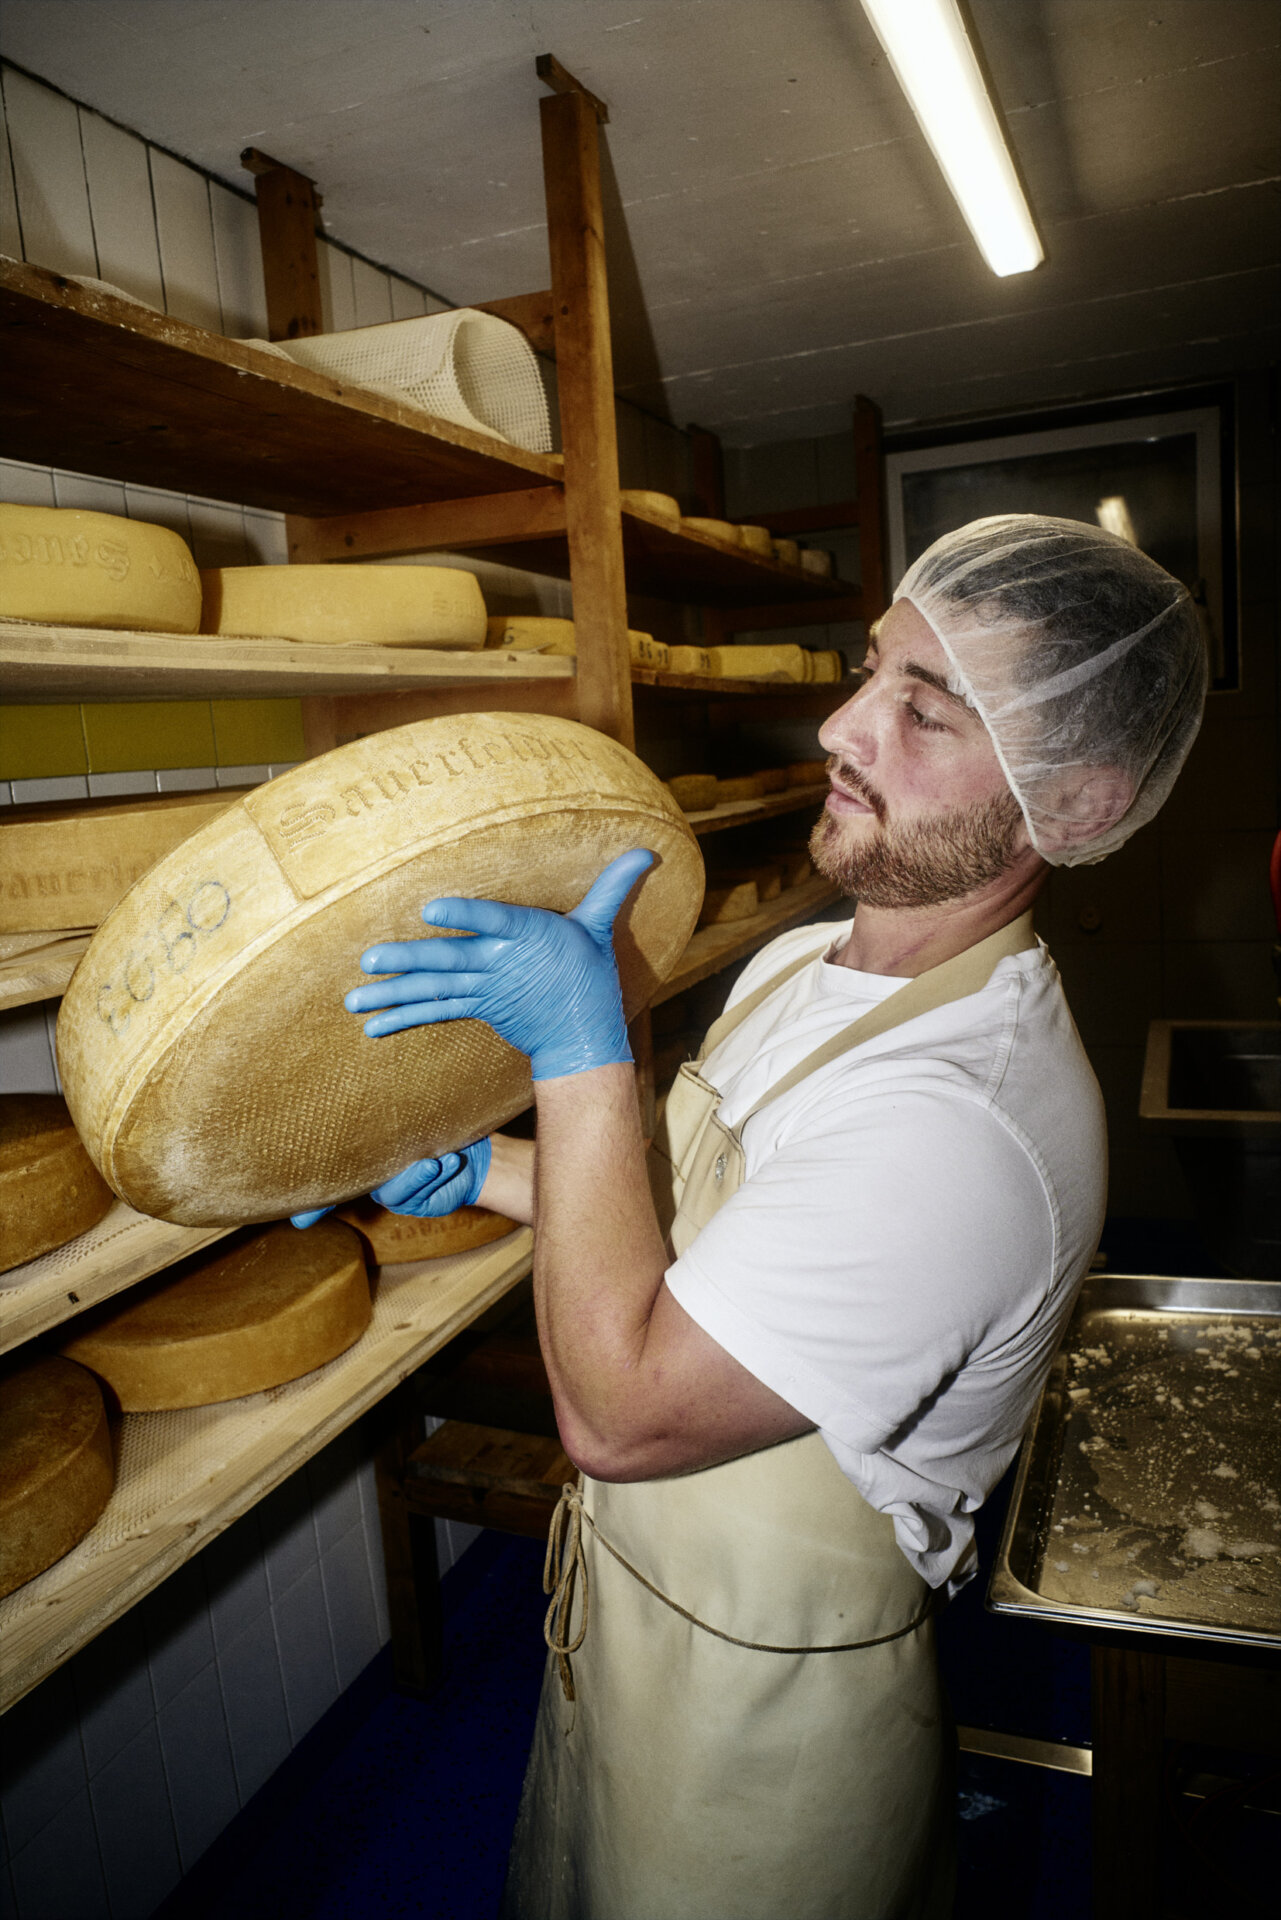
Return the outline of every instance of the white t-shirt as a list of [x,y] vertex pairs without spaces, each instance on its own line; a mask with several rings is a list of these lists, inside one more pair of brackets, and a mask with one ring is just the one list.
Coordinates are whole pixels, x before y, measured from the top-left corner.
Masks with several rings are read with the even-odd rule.
[[[899,1546],[931,1585],[959,1585],[975,1571],[972,1517],[1014,1455],[1103,1225],[1107,1142],[1102,1100],[1048,953],[1042,948],[1002,960],[982,991],[907,1022],[820,1069],[745,1124],[746,1179],[666,1274],[674,1298],[714,1340],[817,1427],[842,1469],[872,1506],[893,1516]],[[701,1072],[722,1095],[720,1116],[730,1127],[801,1059],[904,983],[828,963],[850,932],[827,923],[786,933],[754,959],[730,995],[730,1007],[807,950],[817,956],[712,1051]]]

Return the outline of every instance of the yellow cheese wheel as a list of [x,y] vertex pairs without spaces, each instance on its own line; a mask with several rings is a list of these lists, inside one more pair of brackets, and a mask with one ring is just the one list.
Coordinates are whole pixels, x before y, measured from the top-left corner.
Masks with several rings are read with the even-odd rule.
[[747,550],[769,557],[772,553],[773,545],[768,527],[747,524],[737,526],[737,532],[740,543]]
[[668,647],[668,670],[673,673],[692,675],[706,675],[710,673],[710,660],[708,650],[696,646],[674,645]]
[[531,1103],[528,1061],[476,1021],[429,1025],[373,1042],[341,1000],[360,979],[359,954],[374,941],[422,938],[421,905],[445,894],[484,897],[569,911],[613,857],[640,844],[659,856],[620,913],[615,940],[628,1016],[645,1004],[679,958],[697,915],[703,873],[697,842],[672,798],[633,754],[593,729],[554,717],[517,713],[451,715],[368,736],[309,761],[257,789],[158,863],[126,894],[95,935],[61,1005],[57,1044],[64,1088],[83,1141],[113,1188],[141,1211],[184,1224],[228,1225],[270,1219],[366,1194],[413,1159],[455,1148],[491,1131]]
[[662,671],[669,667],[669,649],[666,644],[656,640],[647,633],[629,630],[628,638],[631,664],[651,670]]
[[201,629],[204,634],[273,637],[320,644],[373,644],[444,649],[476,649],[486,645],[486,614],[478,581],[472,573],[456,568],[357,564],[233,567],[201,572],[204,595]]
[[758,774],[740,776],[719,779],[717,783],[717,804],[735,803],[760,798],[763,791]]
[[699,922],[700,926],[716,925],[746,919],[758,912],[759,902],[755,881],[749,880],[728,880],[723,884],[709,881]]
[[806,548],[801,550],[800,557],[801,566],[805,572],[821,577],[829,577],[833,571],[832,555],[825,550]]
[[192,633],[200,627],[201,581],[186,542],[166,528],[116,515],[81,510],[0,504],[0,617],[122,630]]
[[688,813],[709,810],[718,804],[720,783],[715,775],[699,773],[674,777],[666,783],[681,810]]
[[95,927],[123,894],[154,862],[237,800],[240,789],[227,789],[109,800],[16,806],[0,809],[0,932]]
[[621,494],[621,504],[626,510],[665,521],[674,527],[679,526],[681,519],[680,503],[674,497],[657,491],[637,489],[624,489]]
[[78,1138],[64,1099],[52,1094],[0,1094],[0,1271],[5,1271],[60,1246],[97,1224],[109,1210],[113,1197]]
[[714,677],[766,679],[799,682],[805,679],[805,649],[790,643],[720,646],[709,649],[710,670]]
[[713,538],[735,546],[739,546],[738,531],[734,524],[721,519],[702,516],[683,516],[682,521],[682,530]]
[[756,776],[761,794],[766,795],[784,791],[788,785],[786,768],[769,768],[760,770]]
[[105,1506],[114,1487],[114,1461],[106,1409],[98,1382],[81,1367],[55,1356],[23,1361],[0,1377],[0,1596],[8,1594],[60,1559],[90,1530]]
[[800,566],[800,550],[798,542],[792,539],[784,538],[773,540],[772,545],[775,558],[778,563],[789,566]]
[[490,617],[486,623],[485,648],[502,648],[517,651],[536,651],[556,655],[576,655],[575,629],[572,620],[555,617],[523,616]]
[[826,782],[828,763],[827,758],[821,758],[790,763],[786,770],[788,787],[800,787]]
[[802,848],[780,849],[774,857],[774,864],[778,867],[781,885],[784,890],[802,884],[811,876],[813,869],[808,853]]
[[721,889],[747,882],[754,883],[759,904],[778,897],[782,889],[781,869],[776,862],[767,861],[739,867],[719,869],[709,878],[709,889]]
[[817,682],[834,683],[843,678],[845,666],[844,657],[839,650],[832,649],[814,650],[810,657],[813,663],[813,679]]
[[108,1384],[125,1412],[143,1412],[206,1405],[274,1387],[297,1378],[348,1350],[367,1328],[373,1311],[360,1236],[344,1223],[326,1219],[303,1232],[284,1222],[234,1247],[201,1254],[72,1322],[60,1348],[65,1356],[89,1368]]
[[475,1250],[513,1232],[518,1222],[478,1206],[464,1206],[445,1216],[423,1218],[391,1212],[366,1196],[339,1209],[338,1217],[356,1229],[368,1244],[374,1260],[381,1265],[435,1258]]

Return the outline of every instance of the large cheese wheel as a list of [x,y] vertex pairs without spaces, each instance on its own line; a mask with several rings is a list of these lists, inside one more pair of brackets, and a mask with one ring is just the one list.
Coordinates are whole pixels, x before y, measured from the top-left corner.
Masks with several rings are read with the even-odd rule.
[[105,513],[0,503],[0,617],[123,630],[193,633],[200,627],[201,585],[192,555],[182,538],[164,527]]
[[621,504],[625,509],[660,519],[675,527],[679,526],[681,519],[680,505],[675,497],[657,491],[641,489],[624,489],[621,494]]
[[662,784],[627,750],[584,725],[535,714],[465,714],[430,720],[364,738],[305,763],[254,791],[151,868],[109,915],[89,946],[61,1006],[57,1043],[64,1088],[83,1141],[113,1188],[141,1211],[184,1224],[232,1224],[269,1219],[365,1194],[412,1160],[470,1143],[531,1103],[528,1061],[476,1021],[429,1025],[373,1042],[341,998],[360,979],[359,954],[374,941],[422,938],[421,905],[441,895],[484,897],[569,911],[614,856],[641,845],[659,856],[620,912],[615,939],[628,1015],[644,1005],[678,960],[698,913],[703,870],[696,840]]
[[338,1217],[360,1231],[378,1265],[393,1264],[466,1252],[490,1243],[511,1233],[519,1223],[482,1207],[464,1206],[444,1216],[423,1218],[391,1212],[366,1197],[340,1208]]
[[444,649],[480,649],[486,642],[486,614],[478,581],[472,573],[456,568],[354,564],[260,566],[205,570],[200,577],[205,591],[200,630],[206,634],[273,637],[323,644],[373,644]]
[[764,791],[759,774],[753,774],[717,779],[717,804],[737,803],[762,797]]
[[801,682],[805,679],[806,649],[791,643],[716,646],[708,650],[711,673],[717,678],[749,678]]
[[708,883],[699,922],[700,926],[716,925],[745,919],[755,914],[759,908],[759,900],[755,881],[728,879],[723,884],[714,880]]
[[671,645],[668,650],[668,670],[673,673],[696,675],[705,675],[710,673],[710,657],[707,649],[688,645]]
[[47,1094],[0,1095],[0,1271],[5,1271],[62,1245],[98,1223],[111,1207],[113,1196],[79,1140],[63,1098]]
[[120,799],[9,807],[0,811],[0,932],[95,927],[135,880],[174,846],[234,804],[240,790],[226,789]]
[[631,664],[654,671],[666,671],[669,664],[669,649],[667,645],[644,632],[628,630],[629,651]]
[[683,516],[682,521],[682,529],[722,541],[734,546],[740,545],[738,530],[734,524],[722,519],[703,516]]
[[562,617],[520,615],[488,618],[484,646],[519,651],[536,651],[554,655],[574,656],[577,652],[574,622]]
[[114,1462],[107,1415],[100,1387],[91,1374],[64,1358],[43,1357],[23,1362],[0,1378],[0,1597],[9,1593],[60,1559],[89,1531],[106,1505],[114,1486]]
[[748,866],[718,869],[710,878],[709,887],[722,888],[748,881],[755,885],[758,905],[780,896],[782,889],[781,868],[777,862],[767,861]]
[[715,775],[701,773],[676,776],[666,783],[682,812],[695,812],[713,809],[718,804],[719,792],[719,782]]
[[94,1372],[110,1386],[124,1412],[143,1412],[206,1405],[282,1385],[346,1352],[368,1327],[372,1309],[363,1249],[358,1235],[343,1222],[326,1220],[303,1232],[283,1222],[241,1244],[198,1256],[71,1323],[61,1352]]

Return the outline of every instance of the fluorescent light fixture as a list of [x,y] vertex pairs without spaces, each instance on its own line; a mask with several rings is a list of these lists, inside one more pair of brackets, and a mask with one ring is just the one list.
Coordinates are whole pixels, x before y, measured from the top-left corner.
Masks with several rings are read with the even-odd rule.
[[861,0],[865,10],[979,248],[994,273],[1001,277],[1031,270],[1045,255],[955,0]]

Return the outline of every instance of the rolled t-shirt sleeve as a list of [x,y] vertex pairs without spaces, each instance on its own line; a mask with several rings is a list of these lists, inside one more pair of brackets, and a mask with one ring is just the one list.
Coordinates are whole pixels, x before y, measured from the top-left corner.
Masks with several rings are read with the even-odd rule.
[[844,1106],[839,1118],[818,1108],[794,1127],[719,1211],[667,1273],[667,1286],[683,1308],[719,1345],[805,1417],[858,1453],[873,1454],[906,1430],[974,1353],[1015,1337],[1031,1313],[1026,1277],[1054,1271],[1054,1220],[1044,1181],[1024,1144],[983,1100],[929,1090],[882,1090]]

